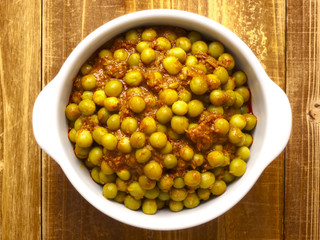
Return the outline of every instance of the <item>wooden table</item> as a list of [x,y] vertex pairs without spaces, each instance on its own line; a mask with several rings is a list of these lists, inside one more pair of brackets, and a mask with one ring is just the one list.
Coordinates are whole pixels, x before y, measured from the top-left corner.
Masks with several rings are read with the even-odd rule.
[[[320,55],[320,2],[316,0],[258,0],[254,1],[200,0],[176,1],[164,0],[91,0],[32,0],[0,0],[0,7],[0,194],[1,198],[0,219],[0,239],[91,239],[287,239],[320,239],[320,153],[319,149],[320,115],[320,77],[319,73]],[[32,128],[32,110],[35,99],[41,90],[58,72],[64,61],[77,44],[89,33],[106,22],[127,13],[151,8],[173,8],[197,13],[219,22],[234,32],[253,50],[268,74],[279,86],[285,90],[290,100],[293,112],[293,124],[292,135],[286,149],[265,171],[252,189],[241,202],[221,217],[198,227],[179,231],[162,232],[139,229],[118,222],[104,215],[86,202],[76,191],[65,176],[56,162],[41,151],[34,139]]]

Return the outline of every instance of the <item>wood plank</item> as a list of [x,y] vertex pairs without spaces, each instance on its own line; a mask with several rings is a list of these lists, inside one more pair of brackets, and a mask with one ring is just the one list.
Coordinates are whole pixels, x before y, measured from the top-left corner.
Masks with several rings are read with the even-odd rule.
[[0,220],[0,239],[40,239],[41,231],[41,220],[40,151],[34,139],[32,128],[32,110],[36,95],[40,92],[41,78],[41,1],[37,0],[31,2],[26,0],[18,1],[1,0],[0,5],[0,27],[1,31],[0,40],[0,195],[1,199]]
[[292,136],[289,142],[286,152],[287,159],[286,162],[285,197],[286,195],[285,210],[286,215],[285,222],[285,239],[320,239],[320,147],[320,110],[319,106],[320,102],[320,76],[319,72],[320,56],[320,5],[319,1],[287,0],[287,93],[291,103],[293,114],[293,120]]
[[[236,206],[230,211],[221,217],[206,224],[186,230],[163,232],[139,229],[118,222],[102,214],[91,206],[76,192],[55,162],[45,155],[43,159],[43,233],[44,239],[73,239],[77,238],[86,239],[100,238],[117,239],[247,239],[282,239],[283,205],[283,154],[270,165],[249,194]],[[285,38],[284,34],[285,22],[285,1],[225,1],[221,0],[213,1],[202,0],[196,1],[170,1],[166,0],[140,1],[129,0],[121,1],[112,0],[91,2],[87,1],[51,1],[44,1],[44,10],[43,29],[44,33],[43,78],[43,83],[47,84],[56,74],[68,55],[81,39],[97,27],[114,18],[130,12],[151,8],[174,8],[197,13],[208,17],[222,23],[237,34],[247,43],[262,63],[270,77],[281,87],[285,86],[284,72],[285,54]],[[271,19],[266,26],[265,19]]]

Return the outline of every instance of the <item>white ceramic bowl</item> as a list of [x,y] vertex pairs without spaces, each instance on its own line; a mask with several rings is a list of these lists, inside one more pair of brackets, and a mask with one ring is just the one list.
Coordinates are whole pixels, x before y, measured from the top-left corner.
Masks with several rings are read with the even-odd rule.
[[[148,10],[122,16],[105,24],[86,37],[73,51],[63,65],[59,73],[41,92],[36,100],[33,111],[33,129],[36,140],[42,149],[57,161],[72,184],[83,197],[95,207],[107,215],[122,222],[138,227],[157,230],[169,230],[182,229],[195,226],[211,220],[226,212],[244,197],[251,188],[265,168],[282,152],[288,141],[291,130],[292,118],[290,105],[286,95],[267,75],[258,60],[246,44],[239,39],[235,34],[221,25],[207,18],[192,13],[174,10]],[[198,31],[210,39],[215,39],[222,42],[235,58],[237,66],[245,71],[248,77],[248,82],[253,98],[252,103],[253,111],[259,121],[253,134],[254,142],[251,148],[251,153],[244,176],[228,186],[227,190],[223,195],[200,204],[197,208],[184,210],[176,213],[165,210],[158,211],[155,215],[147,215],[139,211],[132,211],[115,202],[107,200],[102,196],[102,188],[92,181],[85,167],[80,167],[81,163],[75,156],[67,135],[68,128],[64,110],[67,104],[72,86],[72,80],[76,75],[82,65],[90,56],[96,50],[107,41],[118,34],[133,28],[146,25],[172,25],[181,27],[186,29]]]

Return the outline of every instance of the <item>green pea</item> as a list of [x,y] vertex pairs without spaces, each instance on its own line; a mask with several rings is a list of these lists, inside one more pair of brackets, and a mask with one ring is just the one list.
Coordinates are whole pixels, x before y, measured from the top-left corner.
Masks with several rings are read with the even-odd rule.
[[131,134],[135,132],[138,127],[138,124],[136,119],[131,117],[128,117],[124,119],[123,120],[121,124],[121,129],[124,133],[129,134]]
[[187,172],[184,177],[184,181],[187,186],[194,187],[198,186],[201,182],[201,176],[200,172],[199,172],[195,170],[191,170]]
[[87,99],[88,99],[92,100],[93,98],[93,92],[91,91],[84,91],[81,96],[81,98],[82,100]]
[[172,148],[173,148],[171,143],[168,141],[167,142],[164,148],[162,148],[160,152],[162,153],[160,154],[167,154],[172,152]]
[[137,43],[139,39],[138,36],[137,31],[135,29],[131,29],[133,30],[130,30],[126,33],[125,38],[127,40],[133,43]]
[[108,133],[104,134],[101,138],[101,142],[102,146],[108,150],[115,150],[117,146],[118,142],[117,138],[112,134]]
[[202,37],[201,36],[199,32],[191,31],[188,35],[188,37],[192,44],[193,43],[197,41],[201,40]]
[[245,173],[246,169],[246,165],[247,165],[245,161],[239,158],[236,158],[232,160],[229,167],[230,171],[231,174],[238,177],[242,176]]
[[148,190],[145,191],[145,198],[150,199],[155,199],[159,196],[160,192],[159,188],[156,186],[152,189]]
[[175,48],[170,49],[167,54],[171,56],[173,56],[177,58],[178,58],[178,59],[181,63],[185,62],[187,56],[185,51],[183,49],[179,47],[175,47]]
[[100,108],[97,114],[99,122],[103,124],[107,124],[106,123],[110,116],[110,114],[106,108],[102,107],[103,108]]
[[[233,92],[235,93],[236,99],[234,104],[232,105],[236,108],[241,108],[244,102],[244,100],[241,94],[240,95],[237,91]],[[242,114],[245,113],[249,112],[248,111],[248,110],[245,112],[244,113],[243,109],[240,109],[240,111]]]
[[140,71],[136,70],[132,70],[129,72],[127,72],[124,78],[125,82],[130,86],[132,87],[140,85],[140,84],[143,80],[143,77]]
[[169,40],[163,37],[158,37],[160,38],[157,38],[154,45],[155,45],[155,49],[159,51],[165,51],[170,49],[171,48],[171,44]]
[[178,99],[183,101],[187,103],[188,102],[191,100],[192,96],[192,95],[188,90],[184,89],[183,90],[179,92]]
[[178,201],[170,200],[169,203],[169,209],[174,212],[178,212],[181,211],[184,207],[184,205],[182,201]]
[[214,113],[218,113],[222,115],[224,114],[224,110],[222,106],[217,107],[217,106],[210,105],[207,109],[209,112]]
[[167,106],[163,106],[157,110],[156,115],[157,120],[161,123],[164,124],[168,123],[171,119],[173,114],[171,109]]
[[140,62],[140,55],[138,53],[134,53],[130,55],[128,59],[128,63],[130,67],[138,66]]
[[167,89],[163,91],[160,94],[160,99],[166,103],[167,105],[171,105],[175,102],[176,102],[178,98],[178,94],[175,90],[169,89]]
[[142,189],[138,182],[132,182],[128,187],[128,191],[130,195],[134,197],[136,199],[141,199],[143,198],[145,193],[144,189]]
[[81,78],[81,84],[84,90],[91,90],[95,88],[96,86],[96,80],[93,74],[89,74],[84,76]]
[[104,49],[99,52],[99,56],[100,58],[107,57],[111,58],[112,56],[112,54],[110,50]]
[[101,171],[106,175],[110,175],[115,173],[114,172],[112,168],[110,167],[106,161],[102,161],[101,164],[100,169],[101,167]]
[[247,124],[245,116],[244,116],[240,114],[237,114],[233,115],[230,119],[230,124],[231,124],[236,127],[237,127],[241,130],[246,127],[246,123]]
[[187,118],[183,116],[174,116],[171,120],[171,127],[175,132],[179,134],[183,134],[188,127],[189,126],[189,122],[188,118]]
[[200,201],[196,193],[195,192],[193,193],[189,193],[186,198],[185,198],[183,202],[185,207],[188,208],[193,208],[197,207],[200,203]]
[[223,146],[219,144],[215,145],[214,146],[214,150],[221,151],[223,151]]
[[205,65],[203,64],[196,64],[194,67],[202,72],[201,74],[206,74],[207,73],[207,69]]
[[156,186],[156,181],[154,180],[149,179],[147,176],[143,175],[141,175],[140,177],[139,175],[138,181],[141,187],[146,190],[151,190],[155,188]]
[[86,99],[84,100],[82,100],[79,104],[79,109],[81,113],[82,114],[86,116],[90,116],[91,115],[95,112],[96,108],[95,104],[92,100]]
[[114,199],[116,196],[118,192],[116,184],[112,183],[108,183],[104,185],[102,192],[104,197],[108,199]]
[[211,187],[214,184],[215,180],[215,175],[211,172],[207,172],[209,171],[202,173],[201,174],[201,179],[200,188],[206,189]]
[[185,52],[189,52],[191,48],[191,42],[188,38],[184,37],[178,37],[180,38],[176,39],[176,46],[182,48]]
[[245,146],[241,146],[243,147],[238,148],[236,152],[236,156],[237,156],[243,160],[247,160],[249,158],[250,152],[249,148]]
[[221,84],[223,84],[227,83],[228,79],[229,79],[229,75],[227,70],[223,67],[220,66],[216,68],[215,69],[213,72],[220,80]]
[[92,178],[96,183],[100,183],[99,172],[100,172],[100,168],[98,167],[94,167],[91,171],[90,173]]
[[123,137],[118,141],[117,148],[118,150],[123,153],[130,153],[132,150],[132,148],[130,144],[130,139],[125,137]]
[[181,177],[176,177],[174,180],[173,187],[174,185],[174,188],[180,189],[184,187],[185,186],[184,179]]
[[146,105],[145,102],[142,97],[134,96],[132,97],[131,97],[128,104],[129,104],[129,107],[133,112],[138,113],[142,113],[140,112],[144,111]]
[[170,197],[169,192],[166,192],[160,191],[160,193],[158,197],[158,199],[163,200],[161,201],[166,201],[170,199]]
[[221,62],[225,63],[227,67],[226,68],[227,70],[231,70],[233,69],[235,65],[235,61],[231,54],[228,53],[224,53],[220,55],[218,59]]
[[203,103],[200,101],[196,99],[193,100],[188,103],[188,115],[191,117],[196,117],[198,116],[203,112],[204,108]]
[[225,100],[224,105],[228,107],[234,105],[234,104],[236,100],[236,96],[234,91],[230,90],[226,90],[225,93]]
[[128,52],[124,49],[118,49],[114,52],[113,57],[118,60],[123,61],[127,60],[128,54]]
[[243,86],[240,87],[234,90],[237,92],[243,97],[243,101],[245,102],[249,101],[250,97],[250,93],[247,87]]
[[222,179],[223,179],[224,182],[229,183],[233,182],[235,180],[235,176],[230,173],[227,171],[225,171]]
[[93,142],[92,136],[89,130],[84,129],[80,129],[76,134],[75,137],[76,143],[79,147],[86,148],[91,146]]
[[193,77],[191,81],[190,82],[190,88],[193,93],[197,95],[201,95],[208,91],[208,85],[205,77],[200,75],[201,76],[197,76]]
[[191,49],[193,55],[202,54],[207,53],[208,49],[208,47],[206,43],[202,41],[197,41],[193,43]]
[[211,193],[209,189],[205,189],[199,188],[197,191],[197,193],[199,200],[204,200],[204,201],[209,199],[210,197],[210,195]]
[[150,150],[146,148],[144,148],[136,150],[135,155],[137,162],[142,163],[144,163],[148,161],[151,157],[151,155],[152,155]]
[[172,31],[170,30],[166,30],[163,32],[163,36],[171,41],[173,41],[177,39],[177,35]]
[[116,173],[119,178],[124,181],[126,181],[130,179],[131,178],[131,174],[129,170],[125,169],[122,169],[116,172]]
[[162,176],[158,182],[158,186],[162,191],[167,192],[170,190],[173,185],[173,177],[172,177],[169,175],[165,175],[163,176]]
[[145,214],[152,215],[156,213],[158,208],[157,205],[157,204],[156,200],[152,199],[145,199],[143,202],[142,206],[142,210]]
[[164,164],[167,169],[170,169],[176,167],[178,162],[176,157],[174,156],[176,155],[171,154],[167,154],[166,156],[165,154],[164,160]]
[[70,141],[74,143],[76,142],[75,137],[75,136],[77,132],[73,127],[69,132],[68,135]]
[[110,81],[106,83],[105,88],[105,94],[109,97],[118,97],[121,93],[123,89],[123,86],[121,82],[117,80],[110,80]]
[[97,166],[100,166],[102,161],[103,151],[102,153],[102,148],[100,147],[94,147],[90,150],[88,158],[88,161]]
[[116,196],[113,200],[119,203],[124,203],[125,197],[126,197],[126,193],[122,191],[118,191],[117,195]]
[[74,151],[77,157],[77,158],[82,159],[83,159],[87,158],[90,150],[90,147],[85,148],[81,147],[77,144],[75,144],[75,148]]
[[157,128],[157,126],[155,120],[151,117],[146,117],[141,121],[140,126],[140,131],[145,133],[146,134],[151,134],[155,132]]
[[150,162],[145,165],[143,170],[145,175],[150,179],[155,180],[159,180],[162,174],[162,169],[159,163],[153,161],[151,162]]
[[234,144],[238,144],[243,138],[244,135],[241,130],[237,127],[232,126],[229,131],[228,138],[230,142]]
[[193,150],[190,146],[186,145],[187,146],[182,147],[179,152],[180,156],[183,160],[188,161],[192,160],[194,155],[194,151]]
[[141,206],[141,201],[140,199],[138,200],[129,195],[128,194],[125,198],[124,203],[125,207],[126,207],[132,210],[138,210]]
[[225,90],[234,90],[236,85],[235,86],[235,81],[233,77],[230,77],[224,85],[222,85],[222,89]]
[[191,55],[190,55],[188,56],[187,56],[185,64],[186,64],[186,66],[194,67],[195,66],[198,64],[198,60],[195,56]]
[[89,72],[92,70],[92,66],[91,65],[86,63],[87,64],[82,65],[81,69],[80,70],[82,74],[82,75],[86,75],[90,73]]
[[226,91],[221,90],[217,89],[219,90],[213,90],[210,94],[210,102],[215,106],[220,106],[224,104],[226,99],[225,92]]
[[206,78],[210,92],[211,91],[219,88],[221,84],[220,80],[217,75],[213,74],[209,74],[205,76],[207,77]]
[[155,40],[157,36],[157,32],[152,28],[147,28],[149,29],[145,29],[142,34],[141,37],[142,40],[145,41],[151,41]]
[[179,100],[181,101],[176,101],[172,106],[172,111],[177,115],[185,115],[188,111],[188,104],[186,102]]
[[104,101],[106,98],[105,92],[102,90],[98,90],[96,91],[95,91],[92,98],[95,104],[101,106],[105,105],[104,104]]
[[115,183],[119,191],[127,192],[128,185],[128,181],[125,181],[123,180],[119,177],[117,177]]
[[110,130],[115,130],[119,129],[120,125],[120,116],[118,114],[114,114],[110,116],[107,121],[107,125]]
[[223,152],[215,150],[215,151],[210,152],[207,156],[207,159],[211,167],[212,166],[214,168],[221,166],[225,163],[225,157],[223,153]]
[[[93,164],[87,160],[85,160],[85,162],[84,162],[86,167],[89,169],[91,169],[97,166]],[[89,149],[90,149],[90,148],[89,147]]]
[[190,124],[189,125],[188,130],[195,128],[197,128],[199,125],[196,123],[192,123]]
[[226,119],[220,118],[218,119],[214,122],[214,124],[215,132],[220,134],[222,135],[226,135],[229,131],[229,123]]
[[170,139],[177,140],[180,138],[180,135],[177,133],[171,128],[169,128],[167,134]]
[[178,188],[172,188],[170,191],[170,198],[175,201],[182,201],[186,198],[188,194],[186,189],[184,188],[176,189]]
[[106,99],[105,97],[104,103],[104,107],[109,111],[115,111],[119,110],[120,104],[120,102],[118,98],[114,97],[107,97]]
[[209,49],[208,51],[211,56],[217,59],[220,55],[224,53],[224,47],[220,42],[216,41],[209,43]]
[[78,105],[74,103],[69,104],[65,109],[65,112],[66,116],[70,121],[74,121],[79,118],[79,117],[81,114],[80,110]]
[[246,126],[243,128],[247,131],[251,131],[254,127],[255,129],[256,123],[257,125],[257,120],[256,116],[255,116],[252,114],[245,114],[244,117],[246,121]]
[[204,158],[202,154],[194,154],[192,161],[197,165],[195,166],[201,166],[204,162]]
[[145,139],[145,134],[140,132],[135,132],[131,135],[130,139],[130,143],[132,147],[137,148],[141,148],[145,145],[146,137]]
[[226,190],[226,186],[227,187],[225,182],[222,180],[216,180],[211,189],[211,193],[214,195],[219,195],[223,194]]
[[140,53],[145,49],[150,47],[150,43],[148,42],[143,41],[139,42],[136,46],[136,50]]
[[167,127],[165,125],[161,124],[157,124],[157,132],[160,132],[167,133]]
[[174,75],[178,74],[181,70],[183,66],[182,65],[178,59],[179,58],[177,58],[173,56],[169,56],[165,58],[162,63],[163,65],[163,66],[168,73]]
[[245,141],[244,146],[248,147],[252,144],[253,140],[252,136],[249,134],[245,133]]
[[154,132],[156,133],[152,133],[149,139],[151,146],[155,147],[156,148],[161,148],[165,147],[165,146],[167,142],[167,138],[166,134],[165,134],[162,132]]
[[247,82],[247,78],[246,74],[242,71],[235,71],[237,72],[233,73],[233,76],[235,79],[236,86],[239,87],[243,85]]
[[141,61],[145,64],[149,64],[155,60],[156,59],[156,55],[154,50],[151,48],[147,48],[143,50],[141,54]]
[[164,208],[164,207],[166,203],[165,201],[161,200],[158,198],[157,197],[156,201],[158,209],[160,209]]

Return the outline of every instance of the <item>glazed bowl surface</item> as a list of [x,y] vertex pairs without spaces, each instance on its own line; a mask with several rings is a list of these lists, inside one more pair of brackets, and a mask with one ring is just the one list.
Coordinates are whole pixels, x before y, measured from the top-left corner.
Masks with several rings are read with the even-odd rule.
[[[61,167],[67,177],[79,193],[91,204],[105,214],[117,220],[127,224],[142,228],[157,230],[174,230],[192,227],[209,221],[219,216],[227,211],[240,201],[252,187],[266,167],[280,154],[287,144],[290,135],[292,123],[291,108],[287,97],[283,91],[269,78],[256,57],[244,42],[228,29],[209,19],[192,13],[174,10],[147,10],[122,16],[105,24],[86,37],[73,51],[64,63],[56,77],[43,89],[37,98],[33,111],[33,128],[35,137],[40,147],[54,159]],[[247,171],[243,176],[228,186],[227,191],[222,195],[202,203],[194,209],[185,209],[181,212],[175,213],[167,209],[159,211],[154,215],[147,215],[140,211],[133,211],[126,208],[121,204],[105,199],[102,194],[102,187],[95,183],[91,178],[88,171],[75,156],[67,135],[68,126],[64,111],[69,99],[72,86],[72,80],[76,75],[82,65],[96,50],[113,37],[130,29],[142,26],[154,26],[156,25],[168,25],[181,27],[185,29],[198,31],[208,39],[221,41],[230,53],[235,57],[236,65],[247,74],[249,87],[252,94],[252,106],[253,112],[257,117],[258,123],[253,133],[254,142],[250,149],[251,153],[247,165]]]

